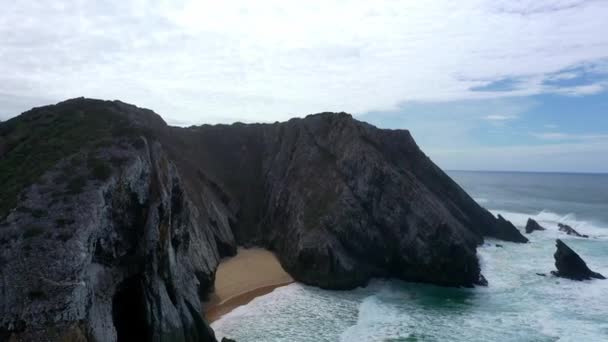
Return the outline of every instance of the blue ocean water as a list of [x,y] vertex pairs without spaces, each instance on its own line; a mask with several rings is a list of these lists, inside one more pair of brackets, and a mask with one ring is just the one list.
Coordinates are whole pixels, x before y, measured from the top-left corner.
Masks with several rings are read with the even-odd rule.
[[[554,269],[555,238],[561,238],[584,258],[591,269],[608,276],[608,175],[451,171],[449,175],[483,206],[495,214],[501,214],[522,229],[528,217],[535,219],[548,230],[529,235],[530,244],[516,244],[488,239],[478,250],[483,272],[490,286],[471,289],[458,289],[386,280],[373,280],[369,286],[351,291],[327,291],[298,284],[282,287],[235,310],[212,324],[219,337],[228,336],[240,342],[255,341],[539,341],[608,341],[608,279],[579,282],[536,274],[549,272]],[[581,233],[591,235],[590,239],[572,237],[557,231],[557,223],[568,223]],[[505,248],[496,248],[498,241]]]

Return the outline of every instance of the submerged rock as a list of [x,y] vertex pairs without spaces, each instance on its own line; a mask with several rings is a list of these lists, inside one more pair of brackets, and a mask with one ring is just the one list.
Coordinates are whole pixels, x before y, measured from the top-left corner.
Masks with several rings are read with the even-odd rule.
[[570,226],[565,224],[559,223],[558,224],[558,230],[566,233],[566,234],[575,236],[580,237],[587,238],[590,236],[582,234],[579,233],[574,229]]
[[525,232],[528,234],[532,233],[534,231],[540,231],[547,230],[539,224],[534,220],[530,218],[528,218],[525,228]]
[[222,338],[221,342],[237,342],[234,340],[229,338],[223,337],[225,338]]
[[557,249],[554,255],[557,271],[552,271],[551,273],[556,276],[580,281],[581,280],[586,280],[594,278],[597,279],[605,279],[604,276],[596,272],[590,270],[580,256],[564,243],[561,240],[557,239],[556,244]]
[[520,243],[526,243],[530,241],[524,236],[521,233],[511,222],[507,220],[499,214],[497,222],[497,231],[498,233],[493,236],[503,240],[508,241]]
[[284,268],[298,281],[330,289],[349,289],[362,285],[375,276],[452,286],[486,285],[475,250],[485,236],[517,242],[528,241],[511,223],[484,210],[420,150],[407,130],[381,130],[343,113],[324,113],[274,124],[206,125],[186,128],[168,127],[156,113],[117,101],[75,99],[52,106],[36,108],[0,125],[0,169],[7,172],[0,197],[0,316],[0,335],[23,340],[64,340],[74,336],[86,336],[86,340],[216,341],[212,330],[203,319],[201,303],[213,289],[215,271],[220,258],[234,254],[237,244],[273,249]]

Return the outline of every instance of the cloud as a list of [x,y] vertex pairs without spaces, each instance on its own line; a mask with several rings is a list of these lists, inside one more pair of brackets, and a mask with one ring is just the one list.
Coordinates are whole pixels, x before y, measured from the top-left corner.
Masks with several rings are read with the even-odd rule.
[[531,133],[534,137],[541,140],[556,141],[570,140],[587,141],[608,140],[608,134],[576,134],[560,132],[542,132],[540,133]]
[[[4,4],[0,30],[0,93],[52,101],[79,96],[119,99],[150,108],[179,122],[271,121],[326,110],[360,113],[396,109],[404,102],[459,101],[546,93],[587,94],[605,90],[607,86],[600,80],[571,87],[542,84],[546,77],[568,71],[574,66],[584,65],[595,73],[605,69],[608,56],[608,35],[600,34],[608,14],[608,2],[528,0],[518,1],[377,1],[257,1],[126,1],[110,0],[94,3],[66,0],[50,2],[15,1]],[[501,80],[514,80],[515,86],[499,88]]]
[[483,119],[486,120],[494,122],[501,122],[513,120],[518,118],[518,116],[516,115],[486,115],[488,116],[484,116]]

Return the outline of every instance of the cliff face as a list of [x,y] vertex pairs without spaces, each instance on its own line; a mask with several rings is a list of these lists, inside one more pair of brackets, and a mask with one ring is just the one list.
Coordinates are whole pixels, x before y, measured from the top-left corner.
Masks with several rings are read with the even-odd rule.
[[[0,285],[0,340],[10,335],[26,340],[71,338],[85,340],[127,340],[137,331],[146,331],[147,339],[157,341],[214,341],[213,333],[202,319],[200,302],[212,289],[215,270],[220,257],[234,254],[236,244],[261,246],[274,250],[286,270],[298,281],[327,288],[346,289],[365,284],[372,277],[388,277],[453,286],[469,286],[483,282],[475,250],[486,235],[522,242],[523,236],[513,227],[499,223],[490,213],[483,209],[421,152],[406,130],[382,130],[355,120],[346,114],[325,113],[273,124],[199,126],[187,128],[168,127],[155,113],[122,103],[78,99],[31,111],[0,125],[0,166],[13,165],[12,172],[0,172],[1,179],[12,187],[0,197],[1,278]],[[54,139],[63,149],[38,155],[40,139]],[[35,161],[23,161],[23,155],[38,156]],[[28,121],[35,129],[29,131],[22,129]]]

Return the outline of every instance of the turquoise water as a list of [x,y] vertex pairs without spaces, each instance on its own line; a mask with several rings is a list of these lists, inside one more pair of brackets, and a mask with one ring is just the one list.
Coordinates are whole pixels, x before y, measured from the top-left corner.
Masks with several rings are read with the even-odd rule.
[[[500,213],[522,229],[528,217],[533,217],[549,230],[528,235],[532,243],[525,245],[489,240],[477,250],[489,286],[470,289],[456,289],[376,279],[368,287],[349,291],[334,292],[296,284],[280,288],[226,315],[212,325],[218,335],[235,338],[238,342],[257,341],[582,341],[608,341],[608,280],[576,282],[559,278],[537,276],[537,272],[548,274],[554,267],[555,238],[561,238],[584,258],[592,269],[608,276],[608,175],[517,173],[449,172],[451,176],[481,204],[496,214]],[[582,233],[591,235],[590,239],[570,237],[557,230],[557,222],[569,224]],[[497,248],[494,243],[501,243],[505,248]]]

